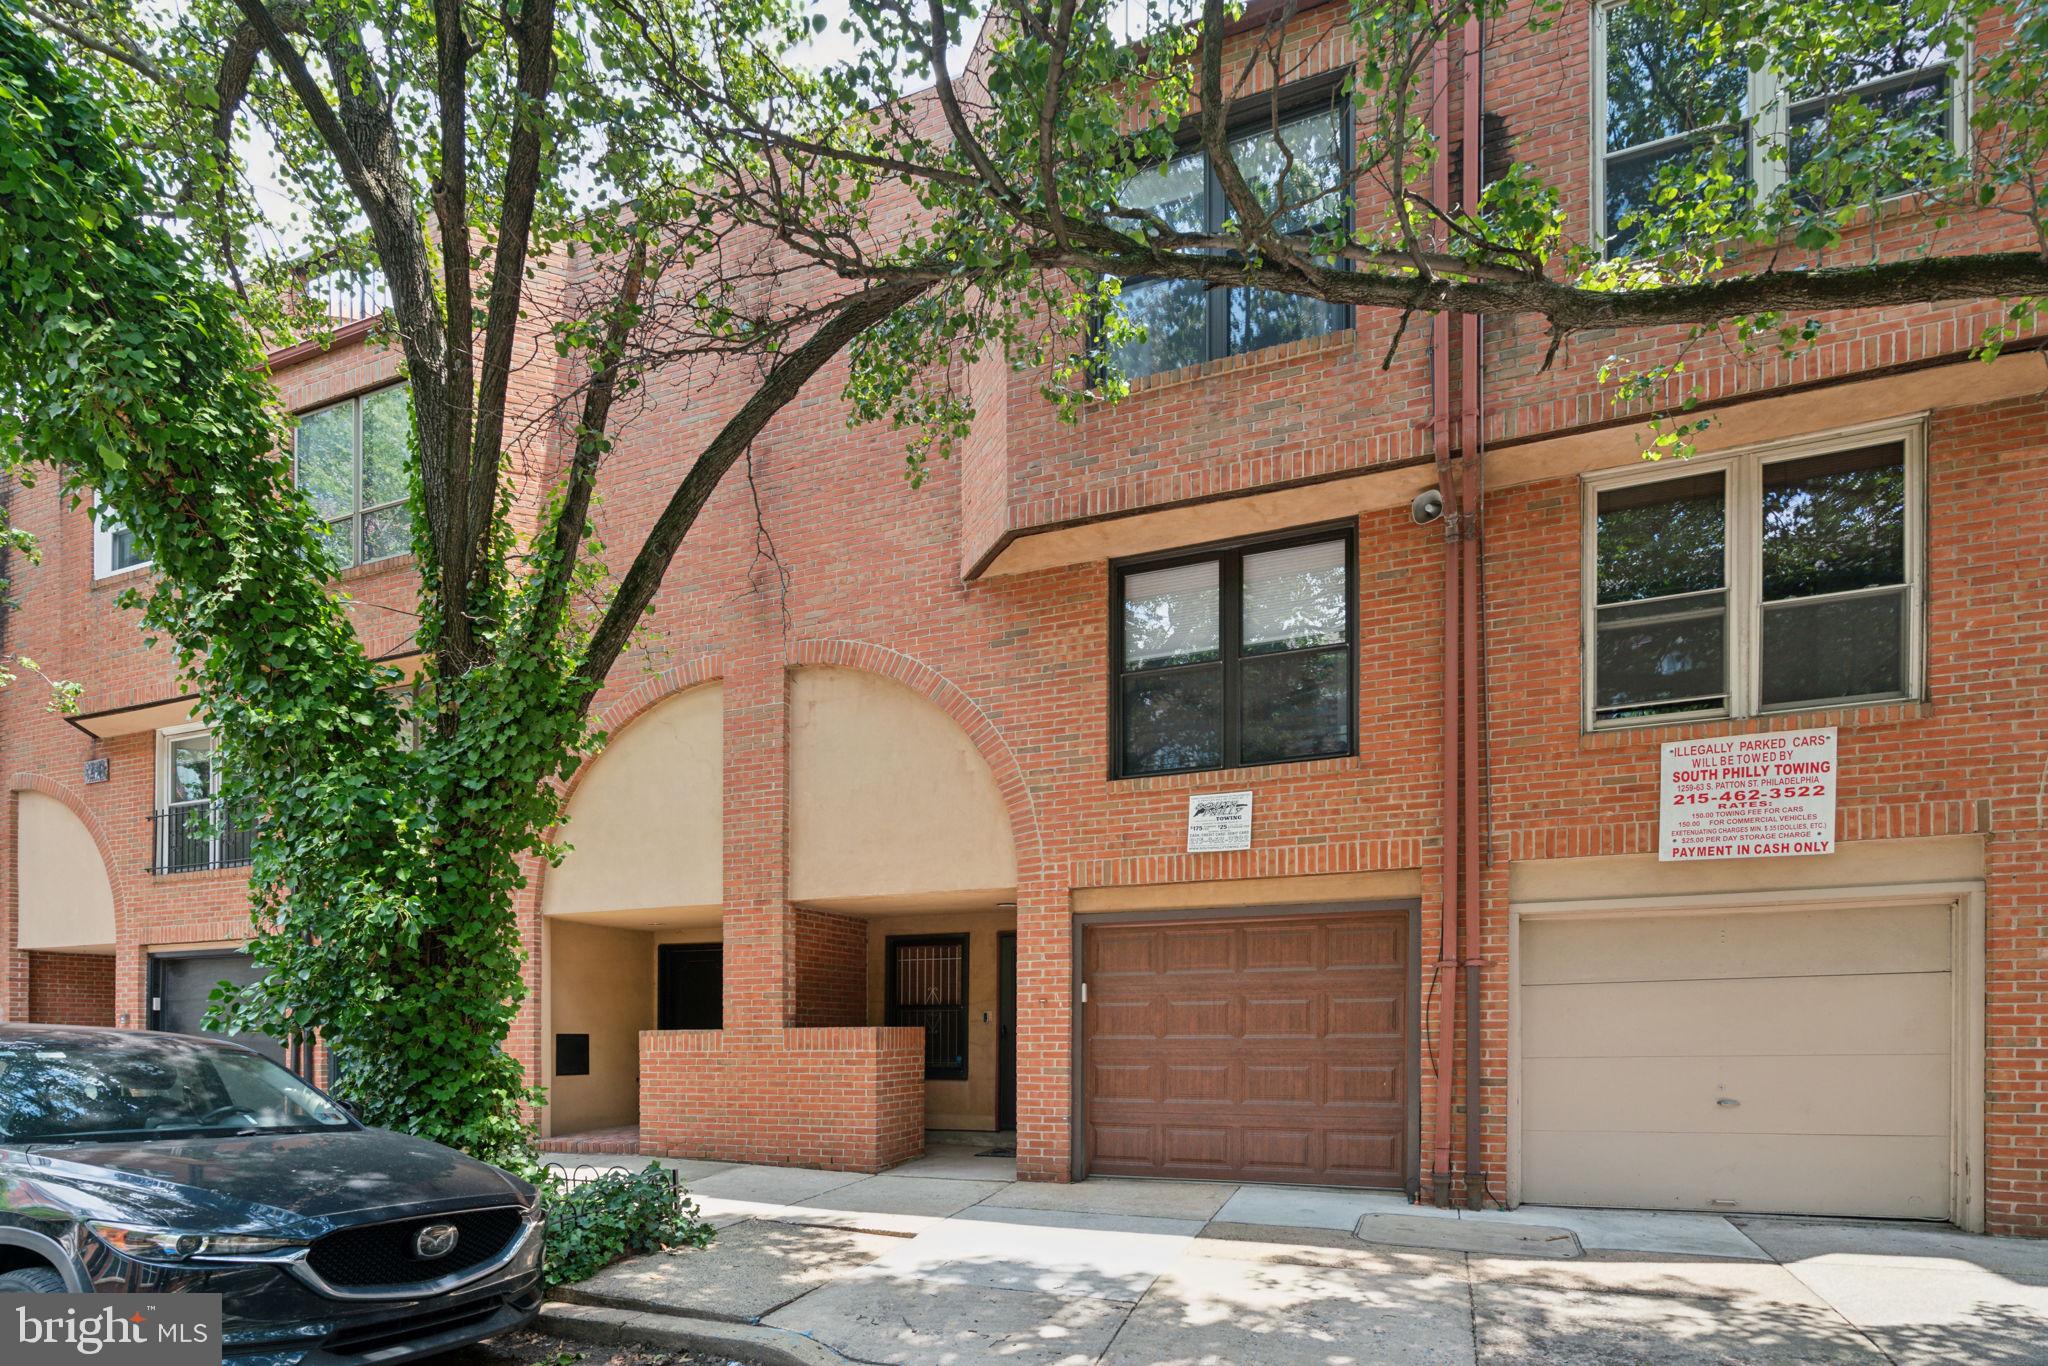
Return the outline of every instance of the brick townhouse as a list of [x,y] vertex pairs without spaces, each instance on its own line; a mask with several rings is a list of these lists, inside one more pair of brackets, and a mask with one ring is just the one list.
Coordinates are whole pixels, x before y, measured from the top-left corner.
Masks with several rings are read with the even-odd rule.
[[[926,1129],[1012,1132],[1027,1180],[1111,1174],[1403,1187],[1421,1198],[1912,1217],[2007,1232],[2048,1232],[2048,804],[2048,371],[2029,341],[1988,365],[1966,355],[1990,304],[1845,316],[1796,360],[1697,345],[1687,375],[1715,420],[1691,460],[1645,463],[1641,414],[1616,413],[1594,377],[1602,356],[1675,359],[1677,335],[1574,335],[1547,369],[1541,328],[1456,318],[1414,324],[1312,304],[1133,282],[1124,300],[1151,323],[1129,399],[1059,424],[1029,375],[986,364],[969,375],[981,414],[965,450],[910,489],[892,432],[846,429],[830,373],[774,424],[682,549],[647,637],[598,701],[610,744],[572,783],[566,862],[534,871],[522,908],[531,996],[510,1045],[549,1089],[545,1135],[659,1153],[881,1170],[918,1152]],[[245,834],[200,822],[216,779],[190,700],[114,598],[149,573],[125,539],[43,485],[10,494],[46,557],[20,564],[3,646],[86,685],[82,716],[51,716],[31,680],[0,695],[5,1016],[189,1030],[213,981],[243,973]],[[1443,115],[1451,137],[1536,163],[1564,187],[1576,237],[1597,241],[1686,124],[1641,87],[1605,12],[1577,4],[1545,35],[1505,27],[1484,49],[1482,100],[1452,53]],[[360,324],[272,360],[298,428],[298,470],[334,520],[351,612],[375,655],[409,659],[399,361]],[[604,472],[605,542],[635,545],[719,404],[658,375]],[[1291,144],[1337,160],[1353,141],[1329,94],[1353,50],[1339,11],[1307,7],[1294,24]],[[1919,53],[1868,88],[1958,130],[1968,53]],[[1215,199],[1198,155],[1149,182],[1165,207],[1198,215]],[[1951,246],[2011,246],[2014,220],[1985,212],[1938,229]],[[1906,250],[1936,229],[1905,212],[1876,246]],[[544,450],[522,465],[535,491],[552,472]]]

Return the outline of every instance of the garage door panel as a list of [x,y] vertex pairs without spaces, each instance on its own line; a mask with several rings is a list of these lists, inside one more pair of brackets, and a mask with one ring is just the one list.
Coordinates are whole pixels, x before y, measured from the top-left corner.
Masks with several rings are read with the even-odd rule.
[[1751,1054],[1800,1052],[1888,1054],[1923,1050],[1929,1038],[1946,1039],[1953,1008],[1951,978],[1946,972],[1854,977],[1779,977],[1752,979],[1610,983],[1524,987],[1522,998],[1526,1057]]
[[1950,937],[1946,907],[1909,906],[1685,915],[1571,918],[1549,921],[1524,941],[1522,981],[1526,985],[1784,976],[1813,976],[1944,971],[1950,966]]
[[1822,1135],[1605,1134],[1525,1132],[1523,1199],[1531,1203],[1929,1219],[1948,1217],[1947,1138]]
[[[1398,1186],[1405,1177],[1409,1128],[1406,912],[1260,918],[1192,924],[1100,925],[1085,929],[1084,964],[1121,964],[1123,972],[1089,973],[1084,1011],[1083,1090],[1089,1171],[1100,1173]],[[1368,953],[1385,954],[1390,961],[1363,962]]]
[[1948,906],[1910,906],[1814,911],[1754,911],[1532,921],[1523,924],[1518,1028],[1521,1042],[1520,1158],[1523,1199],[1540,1203],[1916,1218],[1948,1217],[1953,1110],[1954,986]]
[[1851,1133],[1890,1136],[1944,1137],[1949,1129],[1951,1060],[1945,1055],[1817,1056],[1594,1059],[1542,1059],[1529,1064],[1524,1076],[1529,1098],[1524,1108],[1525,1130],[1809,1134]]

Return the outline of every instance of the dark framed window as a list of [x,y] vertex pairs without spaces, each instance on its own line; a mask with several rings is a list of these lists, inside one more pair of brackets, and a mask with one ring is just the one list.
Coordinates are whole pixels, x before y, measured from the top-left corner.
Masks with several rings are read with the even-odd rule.
[[[1137,378],[1351,327],[1351,309],[1277,291],[1207,288],[1202,282],[1141,277],[1125,279],[1113,308],[1125,320],[1143,325],[1146,335],[1108,351],[1126,378]],[[1332,85],[1299,94],[1277,128],[1267,107],[1243,123],[1232,140],[1233,155],[1248,185],[1265,205],[1283,204],[1279,227],[1291,233],[1343,227],[1350,222],[1350,195],[1334,189],[1352,163],[1352,125],[1348,105]],[[1121,207],[1148,213],[1180,232],[1219,232],[1233,214],[1205,153],[1191,149],[1125,183],[1118,199]]]
[[1915,426],[1894,434],[1789,446],[1695,462],[1694,470],[1646,478],[1601,478],[1588,485],[1587,722],[1592,727],[1688,716],[1730,716],[1908,698],[1918,693],[1921,627],[1919,603],[1921,431]]
[[1112,777],[1128,777],[1284,762],[1350,754],[1355,748],[1356,653],[1355,534],[1348,526],[1246,542],[1226,547],[1119,564],[1112,577]]
[[925,1031],[926,1047],[925,1074],[927,1080],[963,1079],[968,1076],[968,982],[969,936],[963,934],[891,936],[886,940],[885,1024],[892,1026],[920,1027]]
[[400,383],[299,415],[294,447],[296,480],[328,524],[327,547],[340,570],[407,553],[412,549],[408,488],[411,418],[409,386]]

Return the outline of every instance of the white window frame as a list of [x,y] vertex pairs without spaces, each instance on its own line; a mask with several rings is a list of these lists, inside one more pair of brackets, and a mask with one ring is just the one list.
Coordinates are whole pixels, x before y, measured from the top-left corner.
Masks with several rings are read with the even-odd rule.
[[[1824,434],[1753,445],[1722,453],[1664,462],[1649,470],[1633,466],[1582,475],[1580,640],[1583,729],[1588,732],[1674,725],[1919,700],[1925,696],[1925,481],[1926,413],[1835,430]],[[1760,706],[1762,604],[1762,470],[1768,465],[1893,441],[1903,445],[1905,469],[1905,689],[1899,693],[1808,700],[1782,706]],[[1596,716],[1597,590],[1597,505],[1601,491],[1643,485],[1723,471],[1726,513],[1724,543],[1727,607],[1724,658],[1728,673],[1726,706],[1638,717],[1604,718]]]
[[341,407],[350,408],[352,437],[352,511],[340,517],[326,519],[326,525],[333,528],[346,521],[349,528],[350,561],[344,570],[399,558],[410,551],[399,551],[373,558],[363,556],[362,524],[368,515],[402,505],[408,500],[404,497],[373,505],[364,504],[363,498],[362,405],[365,400],[392,389],[409,389],[409,383],[402,380],[391,384],[377,386],[331,403],[294,413],[293,450],[292,455],[294,485],[299,488],[299,432],[307,418]]
[[108,578],[151,568],[152,560],[141,560],[125,566],[115,566],[113,562],[114,535],[124,528],[107,526],[103,522],[102,509],[95,492],[91,500],[88,510],[93,530],[93,572],[95,580]]
[[[161,729],[157,732],[155,802],[154,810],[160,819],[175,806],[181,808],[208,806],[214,808],[214,818],[218,819],[220,780],[217,745],[209,761],[210,791],[204,800],[173,800],[174,769],[171,752],[176,741],[212,734],[203,722]],[[203,871],[221,866],[223,831],[216,829],[209,834],[209,855],[207,863],[188,869],[172,869],[167,864],[168,837],[160,821],[152,836],[151,868],[161,871]]]
[[[1748,74],[1748,112],[1743,121],[1747,143],[1750,180],[1759,199],[1779,192],[1786,182],[1787,161],[1766,155],[1766,148],[1789,146],[1791,99],[1778,72],[1766,69]],[[1593,240],[1604,254],[1610,230],[1606,222],[1606,162],[1612,154],[1606,146],[1608,17],[1627,0],[1602,0],[1593,11],[1589,61],[1592,139],[1590,220]],[[1960,155],[1968,156],[1972,146],[1969,119],[1969,82],[1972,52],[1967,48],[1918,69],[1918,75],[1945,65],[1949,70],[1950,131]],[[1889,203],[1918,192],[1910,187],[1886,198]],[[1678,134],[1663,141],[1675,143],[1694,134]],[[1909,79],[1901,75],[1873,85]]]

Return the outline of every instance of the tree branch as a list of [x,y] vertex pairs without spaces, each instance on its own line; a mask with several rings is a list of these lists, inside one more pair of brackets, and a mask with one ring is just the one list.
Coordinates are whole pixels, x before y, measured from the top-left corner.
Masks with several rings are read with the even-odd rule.
[[585,706],[593,699],[651,602],[679,546],[726,472],[778,412],[797,396],[806,382],[863,332],[917,299],[931,286],[928,280],[916,279],[877,284],[849,298],[842,309],[799,346],[782,356],[769,370],[749,398],[702,451],[652,527],[591,639],[578,673],[587,690]]

